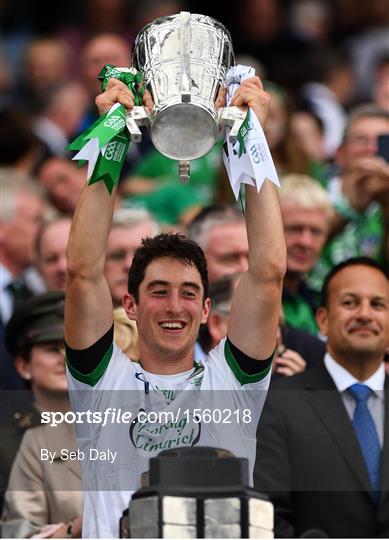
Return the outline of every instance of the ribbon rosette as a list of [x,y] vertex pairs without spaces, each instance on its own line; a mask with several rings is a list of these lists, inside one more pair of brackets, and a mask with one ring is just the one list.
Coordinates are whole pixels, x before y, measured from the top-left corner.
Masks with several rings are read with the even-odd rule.
[[[238,199],[240,191],[240,187],[243,183],[253,185],[259,193],[263,183],[266,178],[279,187],[280,183],[263,130],[256,116],[249,107],[244,121],[241,126],[238,133],[237,141],[234,146],[229,139],[229,128],[226,130],[224,150],[223,151],[223,159],[235,197]],[[227,106],[229,106],[236,90],[243,81],[255,75],[254,69],[247,66],[238,65],[229,69],[226,76],[227,92]]]
[[[67,148],[78,152],[73,159],[78,161],[79,166],[88,162],[87,180],[89,185],[103,180],[109,193],[118,182],[120,174],[127,152],[130,140],[130,136],[126,128],[126,108],[117,102],[111,109],[71,143]],[[132,68],[120,68],[107,64],[103,68],[98,77],[102,82],[102,90],[104,91],[110,78],[115,78],[126,84],[133,93],[135,105],[141,105],[144,89],[140,85],[142,80],[141,73]]]

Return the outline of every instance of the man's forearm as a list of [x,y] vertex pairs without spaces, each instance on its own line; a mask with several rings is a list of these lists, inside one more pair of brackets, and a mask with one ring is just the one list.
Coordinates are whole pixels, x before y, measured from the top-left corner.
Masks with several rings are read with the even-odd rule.
[[71,233],[69,238],[67,260],[68,258],[68,271],[70,275],[78,275],[86,279],[90,279],[101,276],[104,271],[105,258],[107,238],[111,228],[114,203],[115,189],[111,195],[107,192],[106,185],[102,182],[98,182],[90,186],[85,186],[80,198],[72,223]]
[[256,190],[253,186],[246,186],[246,217],[247,231],[249,246],[249,274],[259,279],[276,279],[282,280],[286,269],[286,252],[281,214],[275,186],[270,181],[265,181],[259,193]]

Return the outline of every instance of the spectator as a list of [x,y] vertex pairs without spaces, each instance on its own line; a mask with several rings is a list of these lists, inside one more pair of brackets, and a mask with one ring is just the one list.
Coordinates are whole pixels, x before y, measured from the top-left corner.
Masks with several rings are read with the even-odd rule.
[[204,208],[192,221],[188,227],[188,238],[199,244],[202,248],[207,259],[208,275],[210,283],[217,280],[226,275],[247,271],[248,265],[248,243],[244,217],[240,211],[234,206],[226,204],[221,204]]
[[36,241],[36,265],[43,279],[45,286],[48,291],[60,291],[65,289],[66,269],[66,252],[68,240],[70,232],[71,222],[70,218],[60,217],[47,222],[42,225],[38,233]]
[[86,182],[86,172],[85,168],[78,168],[77,163],[60,156],[53,156],[44,161],[39,167],[36,174],[39,182],[47,192],[52,203],[59,212],[67,215],[72,216],[80,196],[82,189]]
[[70,57],[68,48],[65,42],[50,36],[46,38],[39,38],[32,42],[28,47],[25,54],[25,75],[24,86],[21,96],[22,103],[31,111],[35,112],[35,107],[41,100],[47,91],[54,86],[64,82],[68,80],[70,68]]
[[[276,351],[272,366],[272,381],[279,377],[290,376],[316,364],[324,358],[325,346],[323,342],[309,333],[284,324],[281,317]],[[233,291],[242,274],[231,274],[216,281],[210,286],[211,310],[206,325],[200,326],[199,343],[205,355],[226,336],[228,319],[231,307]]]
[[0,238],[0,272],[1,276],[0,299],[0,345],[1,355],[0,388],[19,388],[21,384],[20,378],[15,369],[13,359],[4,347],[3,335],[4,327],[18,303],[42,290],[42,283],[32,266],[34,251],[34,244],[38,229],[43,219],[44,211],[44,201],[39,190],[30,178],[16,174],[10,169],[3,169],[0,179],[0,189],[2,200],[2,210],[0,220],[1,233]]
[[[129,41],[120,35],[115,33],[98,33],[85,44],[80,54],[81,70],[81,80],[89,96],[89,106],[79,126],[80,133],[87,129],[94,122],[99,118],[95,103],[95,98],[101,91],[101,81],[98,80],[98,76],[105,64],[111,64],[117,67],[129,67],[131,64],[131,52]],[[142,141],[138,144],[130,144],[123,170],[122,176],[132,173],[134,166],[138,163],[140,159],[152,146],[146,130],[143,130]],[[103,7],[104,2],[100,2],[99,8]]]
[[97,109],[94,103],[95,98],[101,91],[101,83],[97,77],[105,64],[112,64],[118,67],[129,67],[131,63],[130,49],[128,41],[116,34],[104,33],[95,36],[88,41],[81,52],[81,78],[89,97],[90,103],[89,109],[80,125],[80,132],[89,127],[98,117]]
[[319,43],[326,43],[329,41],[331,28],[332,24],[330,7],[326,0],[296,0],[290,4],[289,22],[292,34],[297,38],[301,39],[308,47]]
[[283,296],[283,306],[285,321],[288,325],[305,330],[313,334],[317,333],[315,314],[317,305],[314,293],[307,285],[305,279],[306,274],[315,266],[327,238],[331,209],[329,198],[325,190],[315,180],[303,175],[288,175],[283,178],[282,189],[278,192],[279,197],[287,251],[287,271],[284,279]]
[[311,161],[311,167],[320,169],[315,173],[315,178],[321,180],[322,173],[321,169],[322,169],[326,160],[324,141],[324,125],[321,119],[311,111],[307,109],[298,109],[292,113],[291,120],[291,137],[295,137],[303,151]]
[[389,164],[382,159],[376,156],[378,135],[389,133],[389,112],[370,104],[357,107],[350,114],[342,143],[337,153],[337,162],[340,168],[339,174],[328,181],[329,194],[336,211],[332,220],[328,242],[309,282],[315,290],[319,290],[326,274],[333,266],[348,258],[356,256],[369,256],[387,266],[389,254],[387,248],[389,209]]
[[40,191],[29,178],[25,177],[24,180],[8,171],[4,171],[0,179],[1,185],[2,203],[0,253],[0,266],[2,278],[1,303],[1,319],[4,325],[7,322],[18,302],[31,296],[37,289],[30,279],[27,284],[26,273],[33,261],[34,253],[34,244],[39,227],[42,222],[45,208],[43,199]]
[[[0,166],[9,168],[21,174],[31,174],[37,163],[47,155],[47,149],[39,141],[33,131],[31,117],[23,111],[16,108],[8,106],[0,111]],[[7,171],[2,171],[3,176]]]
[[315,49],[308,55],[307,72],[310,80],[302,86],[301,96],[317,116],[323,121],[324,127],[326,158],[332,159],[341,141],[346,122],[346,113],[344,108],[349,102],[352,95],[354,80],[353,72],[350,60],[346,54],[332,49],[323,47]]
[[[55,457],[61,457],[61,449],[76,450],[76,445],[73,425],[65,422],[55,428],[48,425],[41,425],[40,411],[60,411],[64,412],[69,411],[63,338],[63,322],[64,292],[50,292],[35,297],[27,301],[17,309],[6,327],[6,343],[10,353],[15,356],[17,369],[32,391],[34,402],[28,412],[17,409],[19,418],[11,412],[13,421],[2,427],[2,436],[0,440],[1,476],[1,489],[5,488],[12,463],[20,444],[20,450],[13,465],[5,500],[2,528],[2,537],[29,537],[46,525],[71,521],[82,514],[82,502],[80,468],[78,461],[57,459],[51,464],[41,458],[41,449],[58,452]],[[62,526],[62,534],[56,537],[66,537],[67,526]]]
[[316,166],[312,163],[300,144],[297,138],[293,136],[291,129],[291,124],[293,108],[292,104],[283,88],[268,81],[265,85],[266,89],[272,97],[269,109],[269,120],[264,129],[274,160],[278,174],[285,174],[295,173],[304,174],[320,174]]
[[[386,538],[389,534],[388,498],[389,494],[389,454],[387,447],[389,432],[389,377],[385,375],[383,360],[389,337],[389,292],[387,278],[377,263],[365,258],[347,260],[331,271],[323,285],[321,305],[317,318],[321,333],[327,336],[327,352],[324,362],[303,373],[278,382],[269,396],[259,427],[255,473],[255,487],[269,496],[275,507],[275,537],[281,537],[318,537],[345,538]],[[359,397],[360,389],[366,393],[365,398]],[[370,444],[370,455],[365,446]]]
[[42,100],[37,107],[37,116],[34,122],[34,130],[36,135],[46,146],[52,154],[62,156],[67,154],[66,147],[77,133],[88,104],[88,99],[87,94],[83,86],[77,82],[65,82],[65,83],[54,85],[42,95]]
[[127,292],[128,278],[128,272],[131,265],[134,252],[141,242],[142,238],[148,237],[152,237],[159,232],[159,226],[145,210],[141,209],[127,209],[121,208],[114,212],[112,227],[108,237],[107,246],[105,268],[105,276],[111,292],[114,307],[118,307],[122,305],[122,301],[123,295]]

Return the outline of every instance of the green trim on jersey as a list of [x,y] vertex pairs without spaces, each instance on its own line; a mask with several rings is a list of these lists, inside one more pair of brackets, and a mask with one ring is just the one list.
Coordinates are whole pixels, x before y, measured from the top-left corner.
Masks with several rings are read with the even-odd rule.
[[224,350],[224,352],[227,363],[234,374],[238,382],[242,385],[259,382],[265,378],[271,369],[272,365],[270,364],[267,368],[260,372],[255,374],[248,374],[243,371],[234,357],[227,340],[226,339]]
[[78,381],[93,387],[97,384],[104,374],[107,368],[113,352],[113,342],[110,347],[94,370],[87,374],[82,373],[75,369],[70,363],[69,359],[66,358],[67,365],[70,372],[74,379],[78,380]]

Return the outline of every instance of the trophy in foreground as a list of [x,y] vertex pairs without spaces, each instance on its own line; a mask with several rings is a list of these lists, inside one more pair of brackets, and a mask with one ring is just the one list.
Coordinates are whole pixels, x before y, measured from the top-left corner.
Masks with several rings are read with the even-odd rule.
[[248,460],[244,458],[237,458],[231,452],[222,449],[205,447],[191,447],[162,451],[157,457],[150,459],[150,469],[143,478],[143,487],[134,494],[126,511],[120,521],[120,538],[263,538],[270,539],[274,538],[273,528],[274,518],[273,506],[266,497],[248,486],[249,481]]

